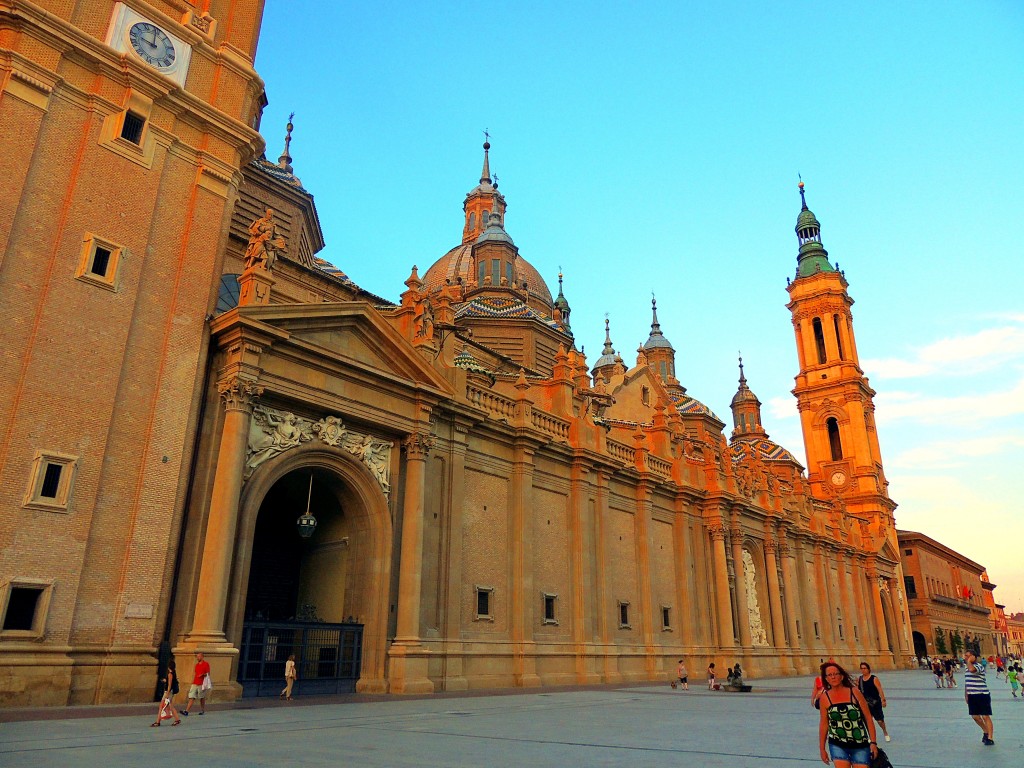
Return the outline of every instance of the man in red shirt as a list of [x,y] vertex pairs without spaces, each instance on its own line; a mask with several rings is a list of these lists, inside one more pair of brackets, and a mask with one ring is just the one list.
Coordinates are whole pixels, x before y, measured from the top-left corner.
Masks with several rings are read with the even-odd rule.
[[203,687],[204,681],[210,672],[210,664],[204,660],[203,652],[196,652],[196,662],[194,670],[193,679],[188,695],[188,700],[186,708],[181,712],[182,716],[188,716],[195,701],[198,699],[200,707],[200,715],[205,714],[205,699],[207,692]]

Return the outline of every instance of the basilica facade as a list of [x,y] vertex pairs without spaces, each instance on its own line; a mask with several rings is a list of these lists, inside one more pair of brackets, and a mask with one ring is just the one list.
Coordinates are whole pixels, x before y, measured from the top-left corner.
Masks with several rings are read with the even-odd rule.
[[392,693],[667,679],[681,658],[694,670],[740,662],[753,675],[809,673],[828,655],[890,668],[907,664],[912,648],[895,525],[874,424],[872,390],[859,365],[847,279],[830,261],[801,186],[796,229],[797,267],[788,289],[799,364],[794,392],[802,424],[806,463],[770,440],[741,366],[728,424],[685,390],[675,375],[675,351],[652,306],[650,336],[628,364],[607,337],[601,356],[590,364],[574,342],[569,302],[514,245],[485,144],[482,171],[452,223],[455,245],[429,267],[396,274],[397,302],[373,295],[316,255],[325,243],[312,197],[294,173],[288,126],[284,152],[272,163],[256,128],[266,98],[252,63],[259,32],[260,0],[110,2],[15,3],[0,6],[3,46],[0,110],[7,188],[0,195],[0,295],[9,327],[0,372],[0,704],[57,704],[147,700],[167,655],[206,654],[221,700],[260,693],[291,651],[300,657],[300,681]]

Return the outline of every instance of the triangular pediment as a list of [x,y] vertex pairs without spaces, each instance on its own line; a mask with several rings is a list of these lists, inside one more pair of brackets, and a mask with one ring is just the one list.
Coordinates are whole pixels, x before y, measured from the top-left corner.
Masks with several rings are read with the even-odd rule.
[[884,540],[881,548],[879,549],[878,554],[879,559],[895,564],[901,560],[898,552],[887,539]]
[[403,381],[421,388],[433,389],[437,395],[448,397],[453,395],[451,387],[442,375],[436,371],[416,348],[367,302],[354,301],[318,304],[251,306],[239,308],[240,317],[273,327],[286,335],[284,339],[274,342],[271,354],[286,354],[301,366],[305,360],[311,365],[345,365],[365,373]]
[[659,376],[644,364],[625,373],[620,383],[616,386],[613,378],[611,393],[615,400],[604,415],[609,418],[643,423],[650,422],[655,414],[654,407],[660,402],[669,407],[671,400],[670,396]]

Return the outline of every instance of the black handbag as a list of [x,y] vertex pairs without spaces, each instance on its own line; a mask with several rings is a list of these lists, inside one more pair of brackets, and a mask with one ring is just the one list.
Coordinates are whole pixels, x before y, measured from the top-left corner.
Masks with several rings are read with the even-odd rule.
[[871,761],[870,768],[893,768],[893,765],[889,759],[885,751],[879,747],[876,755]]

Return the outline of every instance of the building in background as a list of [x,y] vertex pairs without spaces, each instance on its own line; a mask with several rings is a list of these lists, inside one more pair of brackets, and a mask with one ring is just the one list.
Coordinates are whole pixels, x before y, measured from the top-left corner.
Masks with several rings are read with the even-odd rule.
[[1005,656],[1009,653],[1009,638],[1005,610],[1005,605],[996,602],[994,596],[994,589],[998,586],[989,580],[988,573],[984,571],[981,578],[982,586],[984,590],[983,595],[984,604],[989,610],[989,616],[991,627],[991,648],[994,655]]
[[986,656],[997,652],[990,615],[991,587],[983,566],[922,533],[899,530],[898,536],[913,633],[914,652],[916,656],[961,656],[966,648],[976,643],[976,650]]
[[1018,658],[1024,657],[1024,613],[1014,613],[1006,618],[1006,622],[1008,641],[1008,652],[1014,655]]
[[71,7],[20,2],[0,9],[6,35],[0,93],[5,188],[0,192],[0,295],[7,319],[0,373],[0,704],[73,704],[150,699],[168,654],[206,653],[221,699],[277,691],[287,655],[297,655],[301,691],[406,692],[664,679],[680,657],[699,669],[711,657],[758,675],[812,672],[822,656],[866,659],[880,669],[905,665],[913,653],[899,544],[873,417],[873,391],[859,366],[847,280],[829,260],[802,188],[797,223],[797,268],[788,289],[799,367],[795,390],[807,465],[770,440],[741,362],[731,428],[689,391],[652,302],[650,334],[629,363],[615,349],[607,322],[605,348],[592,367],[576,346],[561,274],[557,294],[515,245],[485,145],[482,172],[452,220],[454,245],[426,270],[395,275],[397,303],[372,295],[317,256],[324,240],[312,196],[294,174],[290,123],[279,161],[267,161],[257,127],[266,97],[253,66],[262,8],[260,0],[117,2],[84,0]]

